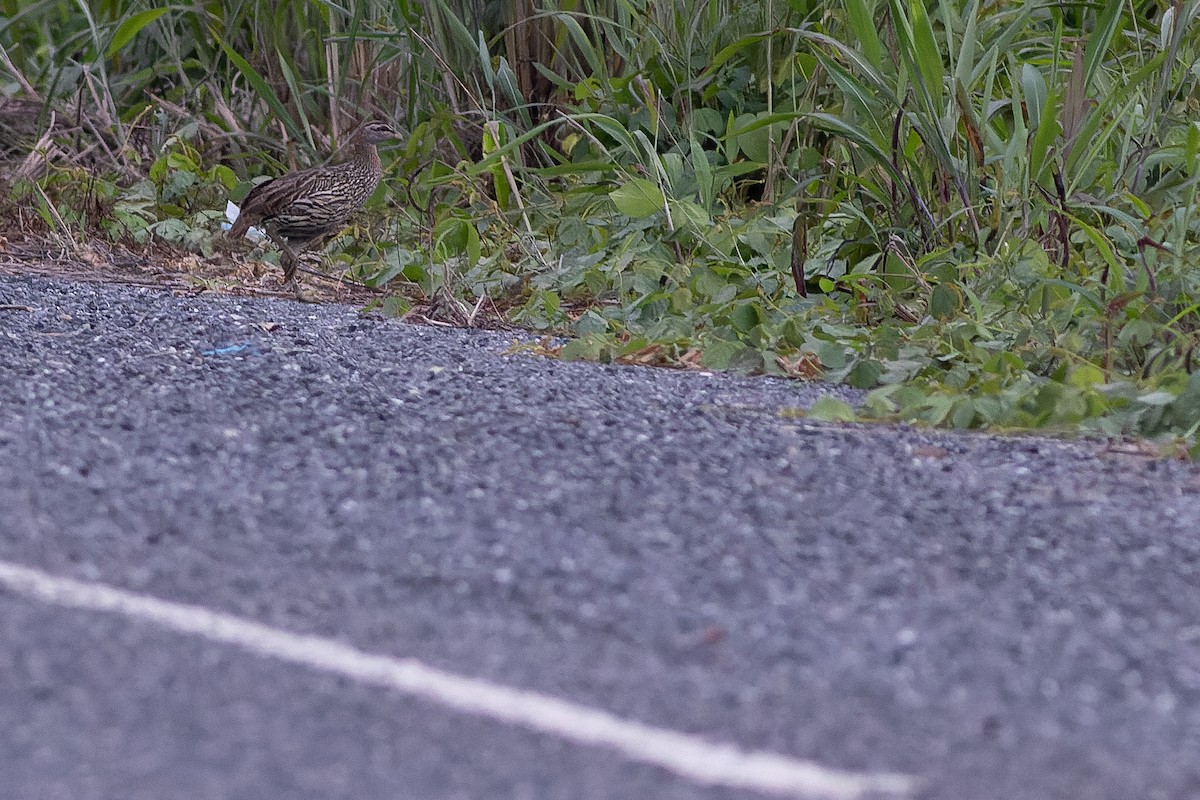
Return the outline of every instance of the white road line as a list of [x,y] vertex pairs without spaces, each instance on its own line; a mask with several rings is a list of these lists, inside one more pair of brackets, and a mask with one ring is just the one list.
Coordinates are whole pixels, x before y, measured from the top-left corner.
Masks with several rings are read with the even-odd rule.
[[113,613],[212,641],[233,645],[258,654],[382,686],[463,711],[582,744],[611,748],[631,760],[661,767],[693,782],[728,786],[793,797],[850,800],[867,797],[903,797],[914,791],[914,779],[898,774],[864,774],[827,768],[815,763],[766,752],[748,752],[731,745],[711,743],[702,738],[617,717],[607,712],[549,696],[435,669],[416,660],[374,655],[326,638],[296,634],[197,606],[170,602],[97,583],[83,582],[0,560],[0,585],[28,598],[72,608]]

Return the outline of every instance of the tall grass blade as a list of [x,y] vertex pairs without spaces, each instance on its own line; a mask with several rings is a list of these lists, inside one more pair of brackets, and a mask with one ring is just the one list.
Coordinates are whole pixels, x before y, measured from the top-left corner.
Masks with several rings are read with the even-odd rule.
[[171,8],[163,8],[151,9],[137,13],[125,19],[117,28],[105,52],[105,58],[110,59],[138,35],[142,30],[168,12]]

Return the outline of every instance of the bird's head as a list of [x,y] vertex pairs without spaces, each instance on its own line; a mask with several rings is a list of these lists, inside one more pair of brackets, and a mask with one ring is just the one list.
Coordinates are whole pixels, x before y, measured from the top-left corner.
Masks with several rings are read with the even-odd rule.
[[399,137],[399,133],[387,122],[380,120],[372,120],[363,124],[359,129],[355,135],[359,140],[370,144],[374,144]]

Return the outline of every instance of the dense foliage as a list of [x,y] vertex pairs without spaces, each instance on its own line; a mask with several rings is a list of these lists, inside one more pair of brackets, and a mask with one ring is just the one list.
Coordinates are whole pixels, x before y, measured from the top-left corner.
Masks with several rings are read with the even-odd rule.
[[[1199,422],[1200,292],[1200,1],[1104,3],[852,0],[838,3],[768,0],[596,0],[369,2],[214,0],[170,7],[130,0],[0,2],[0,97],[35,101],[42,169],[11,185],[60,236],[90,223],[112,237],[160,237],[209,254],[227,192],[244,193],[251,175],[317,161],[365,112],[388,116],[406,129],[407,139],[386,155],[389,173],[360,228],[330,250],[364,280],[395,290],[392,311],[434,293],[472,309],[484,298],[518,325],[572,336],[561,356],[823,377],[872,390],[858,415],[965,427],[1086,429],[1116,434],[1169,435],[1193,447]],[[818,413],[843,418],[850,410],[825,403]],[[54,156],[84,150],[90,162]]]

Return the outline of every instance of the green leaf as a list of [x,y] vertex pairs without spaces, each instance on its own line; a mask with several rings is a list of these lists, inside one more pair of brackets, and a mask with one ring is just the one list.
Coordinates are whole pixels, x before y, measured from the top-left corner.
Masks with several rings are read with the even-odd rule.
[[611,94],[611,87],[609,87],[609,76],[603,59],[583,29],[573,15],[565,13],[558,13],[553,15],[554,19],[567,30],[577,48],[577,52],[582,54],[588,63],[590,75],[599,79],[606,89],[606,93]]
[[757,33],[742,38],[728,45],[717,52],[703,74],[703,78],[713,73],[726,63],[731,58],[742,50],[761,41],[770,34]]
[[828,422],[852,422],[858,419],[857,415],[852,407],[846,402],[831,396],[826,395],[817,399],[807,411],[805,416],[810,419]]
[[1053,165],[1053,148],[1061,132],[1057,111],[1057,93],[1048,89],[1040,110],[1037,127],[1034,132],[1029,151],[1029,177],[1036,182],[1041,182],[1046,170]]
[[930,99],[930,112],[941,113],[944,90],[943,79],[943,61],[926,8],[926,0],[910,0],[909,8],[912,15],[912,45],[914,49],[913,58],[918,67],[923,86]]
[[1171,404],[1177,399],[1175,394],[1168,391],[1158,390],[1137,397],[1138,402],[1152,406],[1165,406]]
[[689,130],[689,158],[695,178],[701,206],[706,213],[712,208],[715,195],[715,185],[712,171],[706,151],[700,146],[694,134]]
[[601,355],[606,351],[605,341],[599,336],[585,336],[567,342],[562,348],[559,354],[560,359],[567,361],[577,361],[581,360],[594,361],[600,360]]
[[[279,52],[279,61],[281,73],[294,97],[303,97],[304,95],[297,80],[293,67],[284,53]],[[297,103],[296,107],[300,120],[300,126],[304,133],[305,139],[309,146],[315,148],[315,144],[312,138],[312,131],[304,103]]]
[[1020,75],[1021,86],[1030,120],[1034,125],[1038,124],[1042,115],[1042,110],[1047,101],[1048,95],[1048,88],[1045,79],[1040,71],[1032,64],[1026,62],[1021,64]]
[[689,229],[699,233],[705,233],[712,225],[712,219],[704,207],[692,202],[684,200],[682,201],[669,201],[671,212],[677,229]]
[[872,157],[880,167],[884,168],[901,186],[906,182],[906,178],[898,169],[888,154],[884,152],[868,133],[860,128],[848,124],[837,117],[824,112],[814,112],[804,115],[804,119],[815,127],[846,138],[862,147],[866,153]]
[[459,218],[448,218],[438,225],[434,232],[437,248],[440,257],[444,258],[448,256],[466,256],[469,264],[474,264],[478,261],[481,254],[481,244],[479,235],[474,226],[468,220]]
[[847,0],[846,4],[847,14],[851,28],[855,34],[864,57],[871,65],[877,69],[881,68],[883,50],[874,16],[875,3],[871,0]]
[[[489,156],[502,148],[507,137],[507,129],[502,122],[493,121],[484,124],[482,134],[482,151],[485,156]],[[492,182],[498,206],[506,211],[512,207],[511,198],[511,190],[503,162],[495,164],[491,171]]]
[[961,301],[958,293],[952,288],[944,283],[934,286],[930,296],[929,307],[929,313],[936,318],[945,319],[957,313],[961,306]]
[[1076,388],[1085,389],[1098,384],[1103,384],[1106,379],[1104,372],[1099,368],[1091,364],[1084,364],[1075,368],[1070,374],[1068,378],[1068,383]]
[[701,364],[706,367],[716,369],[728,369],[738,355],[748,348],[739,342],[719,339],[714,339],[707,343],[702,352]]
[[290,114],[280,99],[267,83],[258,71],[253,68],[247,60],[219,35],[215,28],[209,28],[210,35],[219,45],[233,64],[246,79],[259,97],[270,107],[275,116],[287,126],[290,132],[298,138],[301,138],[300,131],[296,130]]
[[384,316],[394,318],[403,316],[409,312],[412,307],[412,303],[402,295],[391,295],[384,300],[382,306],[382,312]]
[[738,131],[745,131],[736,134],[736,147],[751,161],[761,164],[767,163],[769,156],[769,142],[771,131],[771,127],[749,127],[767,114],[744,114],[737,117],[734,122]]
[[865,359],[855,364],[846,378],[846,382],[857,388],[868,389],[876,387],[883,372],[882,366],[877,361]]
[[486,83],[489,88],[493,88],[495,75],[491,64],[491,60],[483,30],[477,30],[478,62]]
[[953,427],[960,428],[969,428],[973,423],[976,416],[974,404],[970,398],[961,398],[955,405],[950,417],[950,423]]
[[519,80],[516,74],[508,63],[507,59],[501,58],[496,74],[496,82],[511,107],[517,110],[527,126],[532,124],[528,111],[528,104],[520,94]]
[[743,301],[736,306],[730,315],[730,320],[735,328],[742,333],[749,333],[762,322],[762,312],[757,303],[750,301]]
[[634,219],[646,217],[661,211],[665,206],[665,196],[658,185],[646,179],[639,177],[630,177],[626,183],[615,190],[609,195],[618,212]]
[[1102,5],[1104,9],[1091,34],[1087,41],[1085,57],[1085,87],[1091,87],[1094,77],[1101,66],[1114,38],[1124,23],[1124,3],[1107,3]]
[[111,58],[127,44],[148,25],[157,20],[171,8],[164,7],[143,11],[135,14],[126,19],[117,29],[105,53],[105,58]]

